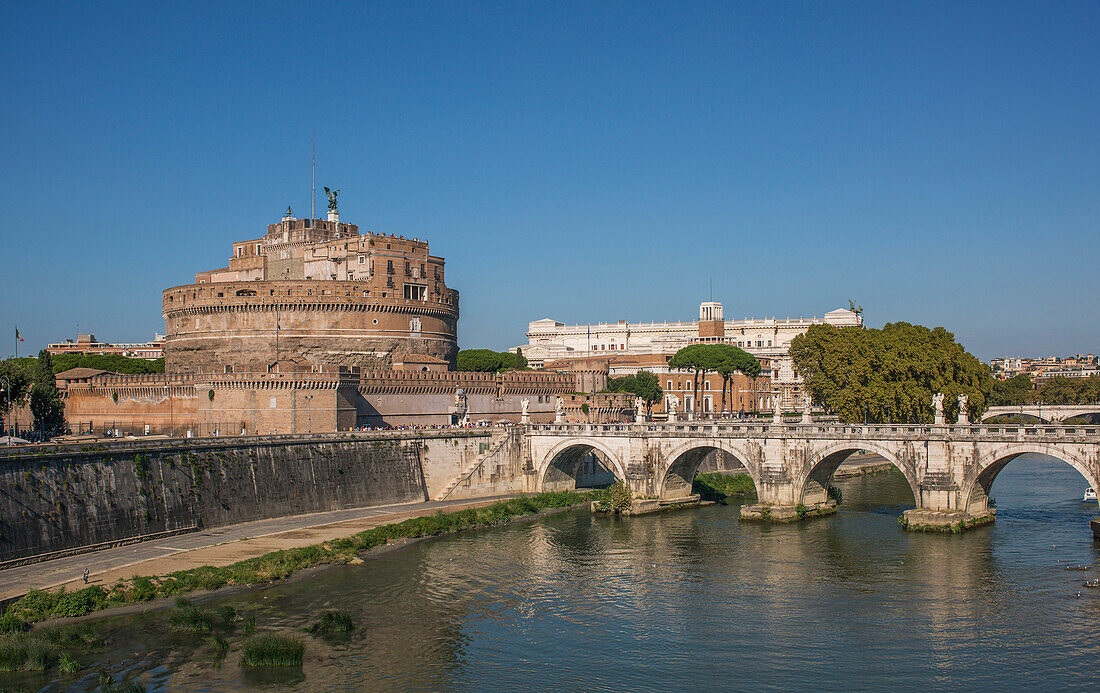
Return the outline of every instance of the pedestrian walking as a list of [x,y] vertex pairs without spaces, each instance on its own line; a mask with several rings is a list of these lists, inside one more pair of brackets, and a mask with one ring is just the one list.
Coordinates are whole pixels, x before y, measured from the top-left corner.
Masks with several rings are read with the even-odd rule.
[[85,568],[82,575],[84,584],[88,584],[89,578],[90,573],[88,568]]

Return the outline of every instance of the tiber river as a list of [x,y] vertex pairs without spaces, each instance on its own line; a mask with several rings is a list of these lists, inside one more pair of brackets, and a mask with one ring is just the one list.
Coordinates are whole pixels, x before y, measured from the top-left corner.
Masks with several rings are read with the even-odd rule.
[[[1034,456],[1020,458],[1007,467],[993,486],[999,512],[996,525],[959,536],[909,534],[900,530],[896,518],[913,500],[900,474],[884,474],[839,482],[845,498],[838,516],[787,526],[739,524],[737,504],[627,519],[602,518],[575,511],[500,528],[420,542],[359,564],[328,570],[304,579],[225,598],[240,610],[255,610],[259,630],[299,631],[325,609],[348,609],[359,626],[349,638],[303,636],[307,647],[302,669],[259,673],[242,670],[236,645],[218,666],[208,647],[195,648],[195,639],[166,632],[163,611],[102,621],[112,647],[91,664],[135,676],[151,690],[466,691],[843,690],[1100,690],[1100,591],[1081,586],[1100,571],[1067,570],[1067,566],[1100,566],[1100,550],[1086,524],[1099,510],[1081,501],[1086,483],[1064,463]],[[94,690],[90,675],[75,684],[74,690]],[[65,690],[72,679],[49,684],[44,690]]]

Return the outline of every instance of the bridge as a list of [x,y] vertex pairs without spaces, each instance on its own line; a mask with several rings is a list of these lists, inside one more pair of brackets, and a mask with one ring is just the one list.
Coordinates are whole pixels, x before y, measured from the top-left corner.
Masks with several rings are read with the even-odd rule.
[[1018,406],[997,406],[989,407],[982,415],[983,421],[999,416],[1017,416],[1021,414],[1033,417],[1043,422],[1061,422],[1074,417],[1093,414],[1100,415],[1100,403],[1094,404],[1070,405],[1045,405],[1033,404]]
[[741,509],[744,517],[757,517],[765,507],[764,518],[786,518],[827,511],[833,504],[828,495],[829,482],[843,460],[860,451],[874,452],[892,463],[904,476],[913,493],[917,508],[906,512],[906,523],[915,528],[953,527],[964,528],[993,520],[988,494],[1000,470],[1022,454],[1037,453],[1061,459],[1078,471],[1094,489],[1100,480],[1100,426],[952,424],[916,425],[868,425],[833,423],[787,423],[711,421],[594,425],[590,424],[528,424],[525,444],[531,491],[559,490],[575,485],[576,470],[586,455],[592,454],[629,487],[636,498],[656,498],[668,502],[689,498],[695,473],[707,455],[718,449],[742,462],[757,488],[759,505]]

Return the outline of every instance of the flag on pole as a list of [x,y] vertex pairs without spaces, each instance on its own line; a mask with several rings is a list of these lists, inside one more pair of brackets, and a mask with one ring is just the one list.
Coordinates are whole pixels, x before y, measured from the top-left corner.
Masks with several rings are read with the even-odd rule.
[[20,334],[18,329],[16,326],[15,332],[15,336],[17,340],[21,342],[25,341]]

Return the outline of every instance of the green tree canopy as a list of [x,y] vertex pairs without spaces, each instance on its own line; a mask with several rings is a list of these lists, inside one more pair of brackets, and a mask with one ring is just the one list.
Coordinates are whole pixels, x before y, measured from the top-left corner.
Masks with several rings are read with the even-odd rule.
[[886,324],[881,330],[815,324],[792,341],[790,352],[795,365],[815,403],[835,412],[843,421],[896,422],[932,422],[934,413],[932,395],[943,393],[945,413],[950,419],[958,415],[957,395],[967,394],[969,415],[975,420],[987,408],[993,385],[988,367],[970,354],[942,326],[932,329],[903,322]]
[[993,386],[989,402],[990,406],[1013,406],[1026,404],[1032,387],[1031,379],[1024,373],[1005,380],[993,379]]
[[646,403],[648,407],[662,400],[663,391],[659,384],[658,378],[654,373],[644,370],[639,370],[636,374],[615,378],[608,378],[608,391],[630,393],[642,398]]
[[1038,400],[1046,404],[1087,404],[1100,402],[1100,376],[1094,376],[1086,378],[1067,378],[1063,376],[1057,376],[1045,381],[1038,391]]
[[681,349],[668,361],[669,369],[690,370],[694,372],[694,407],[699,410],[698,384],[700,377],[711,371],[722,375],[723,381],[721,410],[725,410],[726,390],[733,373],[741,372],[751,377],[757,377],[761,371],[760,363],[756,358],[736,346],[725,344],[693,344]]
[[488,349],[467,349],[458,351],[457,360],[457,370],[462,371],[485,372],[498,372],[512,370],[527,370],[527,362],[521,353],[499,352]]

